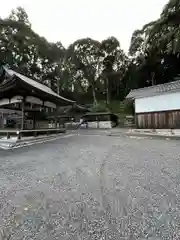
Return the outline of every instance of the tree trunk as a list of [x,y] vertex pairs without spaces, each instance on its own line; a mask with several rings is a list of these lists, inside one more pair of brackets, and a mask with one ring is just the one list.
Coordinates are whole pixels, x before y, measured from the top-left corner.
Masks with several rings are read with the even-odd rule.
[[151,73],[152,81],[152,86],[156,85],[155,84],[155,73],[153,72]]
[[96,105],[97,105],[97,101],[95,89],[93,85],[92,86],[93,101],[93,104]]
[[110,97],[109,84],[109,80],[107,76],[106,79],[106,102],[108,106],[110,103]]
[[60,80],[61,79],[57,78],[57,93],[59,96],[60,92],[60,85],[59,87]]

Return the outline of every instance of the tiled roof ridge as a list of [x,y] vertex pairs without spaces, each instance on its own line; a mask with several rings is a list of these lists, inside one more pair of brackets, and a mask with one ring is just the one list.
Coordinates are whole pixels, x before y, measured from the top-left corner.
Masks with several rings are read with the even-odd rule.
[[162,84],[155,85],[148,87],[146,87],[138,89],[134,89],[130,91],[126,98],[129,99],[142,97],[146,97],[154,95],[156,95],[169,92],[180,90],[180,79],[178,78],[174,78],[179,80],[174,80],[174,81]]
[[175,80],[167,83],[155,85],[141,88],[133,89],[132,88],[131,92],[136,91],[140,91],[152,89],[156,88],[160,86],[165,86],[170,85],[176,83],[180,83],[180,80],[178,77],[179,80]]

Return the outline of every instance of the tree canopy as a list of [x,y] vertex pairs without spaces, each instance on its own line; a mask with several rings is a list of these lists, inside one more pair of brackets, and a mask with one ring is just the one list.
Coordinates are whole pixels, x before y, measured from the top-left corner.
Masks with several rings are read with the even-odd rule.
[[180,4],[179,0],[169,0],[158,19],[144,25],[143,29],[136,29],[132,35],[131,41],[128,55],[123,51],[119,41],[113,35],[101,42],[87,37],[82,39],[79,39],[73,43],[66,49],[60,41],[53,43],[48,41],[34,32],[27,14],[23,8],[19,7],[11,12],[9,16],[4,19],[0,19],[0,64],[7,64],[12,68],[47,85],[60,94],[73,99],[80,103],[92,103],[96,104],[101,100],[105,101],[109,104],[111,101],[116,100],[122,101],[130,90],[134,88],[144,87],[167,82],[174,80],[174,77],[180,74],[179,66],[180,62],[179,56],[180,50]]

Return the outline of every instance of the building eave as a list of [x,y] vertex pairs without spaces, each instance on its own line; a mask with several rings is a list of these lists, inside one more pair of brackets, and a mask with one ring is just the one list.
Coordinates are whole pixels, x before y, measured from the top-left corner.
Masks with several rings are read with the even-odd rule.
[[67,104],[74,104],[75,102],[75,101],[65,98],[61,96],[56,93],[51,89],[45,85],[42,84],[38,82],[12,70],[5,67],[3,67],[4,70],[7,75],[9,76],[10,80],[1,85],[1,91],[4,91],[14,87],[16,81],[16,85],[18,83],[25,85],[27,89],[30,88],[33,90],[37,91],[40,93],[44,94],[53,100],[51,101],[56,103],[61,102],[63,102]]
[[179,92],[180,92],[180,80],[176,80],[178,81],[175,81],[163,84],[152,86],[144,88],[137,89],[131,90],[129,94],[126,97],[126,99],[135,99],[149,97],[153,96],[157,96],[170,93]]

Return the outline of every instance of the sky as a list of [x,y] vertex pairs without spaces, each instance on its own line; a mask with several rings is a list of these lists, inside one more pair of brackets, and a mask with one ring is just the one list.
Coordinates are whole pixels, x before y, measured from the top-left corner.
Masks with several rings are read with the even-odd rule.
[[122,48],[127,52],[129,47],[131,37],[134,30],[139,29],[145,24],[159,17],[164,5],[169,1],[167,0],[53,0],[49,1],[41,0],[6,0],[1,4],[0,11],[0,17],[7,17],[13,8],[20,6],[25,9],[29,17],[33,30],[37,32],[39,35],[44,36],[47,40],[52,42],[61,41],[64,46],[66,47],[77,39],[89,37],[100,41],[114,35],[120,42]]

